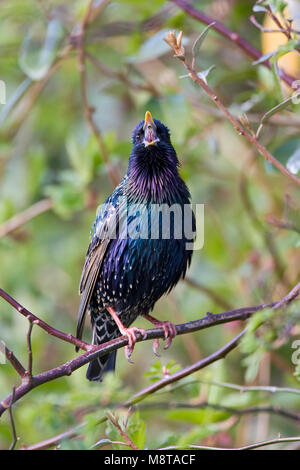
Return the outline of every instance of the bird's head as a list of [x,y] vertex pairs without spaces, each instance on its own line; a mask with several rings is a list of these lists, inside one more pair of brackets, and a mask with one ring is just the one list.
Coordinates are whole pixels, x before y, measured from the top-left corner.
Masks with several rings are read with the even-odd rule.
[[133,132],[132,141],[134,147],[140,150],[146,149],[155,151],[156,149],[171,145],[169,131],[167,127],[163,125],[160,121],[152,118],[150,111],[147,111],[145,115],[145,119],[139,123],[136,127]]
[[179,175],[178,170],[179,162],[175,150],[172,145],[168,128],[158,120],[152,118],[150,111],[146,111],[145,119],[138,124],[133,132],[132,138],[133,146],[129,160],[128,173],[131,185],[134,189],[134,193],[140,198],[149,196],[154,201],[171,200],[179,191],[183,194],[188,194],[186,187]]

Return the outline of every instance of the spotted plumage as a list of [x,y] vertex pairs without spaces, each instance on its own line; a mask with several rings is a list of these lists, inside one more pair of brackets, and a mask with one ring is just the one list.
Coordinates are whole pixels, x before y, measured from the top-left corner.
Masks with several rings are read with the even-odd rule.
[[[163,236],[163,208],[176,207],[182,208],[182,216],[179,223],[183,232],[185,206],[189,209],[194,230],[194,220],[190,205],[190,194],[178,171],[179,164],[176,153],[171,143],[168,129],[159,120],[152,120],[151,114],[147,112],[144,120],[139,123],[133,133],[132,141],[133,145],[127,172],[118,186],[101,207],[96,216],[91,232],[91,240],[86,257],[80,284],[81,301],[78,315],[77,338],[82,336],[85,313],[89,311],[93,328],[93,344],[101,344],[117,337],[122,334],[113,317],[114,312],[127,330],[139,315],[147,316],[161,296],[171,290],[184,275],[191,260],[192,252],[191,247],[185,244],[194,238],[183,233],[180,239],[176,236],[175,215],[170,215],[170,227],[168,237]],[[104,372],[115,368],[116,352],[94,360],[90,363],[87,374],[89,380],[101,380]]]

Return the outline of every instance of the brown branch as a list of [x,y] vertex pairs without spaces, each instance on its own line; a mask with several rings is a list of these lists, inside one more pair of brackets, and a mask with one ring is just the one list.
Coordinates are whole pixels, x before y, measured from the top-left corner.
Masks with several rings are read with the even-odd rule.
[[250,18],[249,18],[252,24],[261,31],[267,33],[283,33],[287,31],[284,29],[275,29],[267,28],[260,24],[256,19],[254,15],[251,15]]
[[292,32],[299,34],[299,31],[298,31],[293,28],[288,28],[290,29],[284,28],[273,29],[271,28],[267,28],[260,24],[256,19],[254,15],[251,15],[250,18],[251,23],[261,31],[267,33],[283,33],[286,35],[289,31]]
[[0,225],[0,238],[1,238],[12,232],[25,224],[32,219],[45,212],[53,208],[53,200],[49,199],[44,199],[34,204],[28,208],[14,216]]
[[[275,126],[282,127],[282,126],[291,128],[296,127],[296,128],[300,126],[300,120],[295,117],[291,116],[285,112],[285,116],[277,114],[272,115],[265,123],[264,126]],[[215,116],[217,118],[224,118],[224,114],[217,108],[208,104],[200,102],[193,97],[189,96],[186,98],[189,99],[194,108],[198,108],[202,110],[211,116]],[[257,113],[252,113],[247,113],[247,118],[252,122],[256,122],[261,120],[261,116]]]
[[[284,27],[278,17],[273,13],[272,8],[268,5],[267,7],[266,5],[267,13],[269,16],[277,26],[279,30],[274,30],[270,29],[269,31],[264,31],[267,32],[279,32],[283,33],[286,37],[289,41],[292,37],[291,32],[295,32],[298,34],[298,32],[294,30],[292,31],[291,25],[292,24],[286,21],[285,20],[286,27]],[[255,26],[262,30],[264,29],[256,20],[254,16],[255,15],[251,15],[250,20]],[[295,52],[300,53],[299,50],[295,49]]]
[[[32,377],[31,381],[23,381],[21,385],[16,389],[16,401],[18,400],[33,389],[42,384],[56,379],[60,377],[71,375],[72,372],[83,366],[95,358],[102,356],[127,345],[129,340],[123,336],[98,346],[92,346],[82,342],[71,336],[52,328],[23,307],[18,308],[19,304],[7,294],[0,289],[0,295],[19,311],[19,312],[28,317],[35,319],[35,323],[49,333],[63,340],[76,345],[78,342],[84,345],[78,344],[83,349],[87,349],[85,353],[65,364]],[[264,308],[274,305],[273,303],[253,307],[238,309],[214,315],[208,313],[204,318],[176,326],[178,336],[179,335],[201,330],[216,325],[237,320],[245,320],[254,313]],[[156,328],[151,330],[147,330],[147,335],[143,338],[138,334],[137,341],[147,340],[164,337],[164,332],[163,328]],[[11,394],[0,403],[0,417],[8,407],[11,399]]]
[[[300,442],[300,436],[296,437],[277,438],[269,440],[256,443],[241,447],[233,448],[216,447],[210,446],[193,445],[189,445],[185,448],[191,449],[206,450],[218,450],[222,451],[226,450],[233,451],[250,450],[258,448],[281,443],[294,442]],[[169,450],[182,449],[182,447],[173,446],[169,446],[164,448],[160,448],[159,450]]]
[[28,380],[31,380],[32,378],[32,374],[33,356],[32,349],[31,338],[33,326],[33,321],[29,319],[29,326],[27,334],[27,340],[28,360],[28,366],[26,372],[26,373]]
[[[257,49],[249,43],[237,33],[232,31],[224,25],[218,21],[201,12],[190,5],[187,1],[183,0],[170,0],[177,5],[188,14],[188,15],[202,23],[209,25],[213,22],[212,28],[219,33],[224,37],[228,39],[234,43],[249,56],[255,60],[259,60],[262,56],[259,50]],[[296,79],[296,78],[289,75],[281,69],[279,69],[280,76],[282,80],[286,82],[291,88]],[[268,59],[261,64],[271,69],[271,65]],[[296,88],[300,88],[299,84]]]
[[274,310],[277,309],[281,308],[284,305],[289,303],[295,299],[296,299],[300,292],[300,282],[294,286],[292,290],[272,307]]
[[[201,359],[202,356],[199,344],[194,336],[187,336],[183,335],[182,340],[185,349],[189,356],[191,361],[195,362]],[[174,323],[180,323],[185,320],[185,316],[179,307],[177,299],[174,294],[170,294],[167,298],[167,301],[170,307]]]
[[[51,327],[22,306],[4,291],[0,289],[0,296],[13,306],[17,311],[32,321],[50,334],[79,347],[85,350],[86,352],[62,365],[32,377],[30,381],[24,379],[20,386],[16,388],[15,395],[15,401],[17,401],[32,390],[42,384],[49,382],[58,378],[71,375],[74,371],[80,368],[97,357],[101,357],[111,352],[121,348],[127,345],[128,341],[127,337],[123,336],[98,346],[93,346],[86,343]],[[300,282],[279,302],[264,304],[252,307],[242,308],[221,313],[215,315],[208,313],[204,318],[176,326],[177,335],[185,334],[211,327],[217,325],[238,320],[245,320],[255,313],[263,309],[272,307],[278,308],[295,299],[300,291]],[[154,384],[155,390],[179,379],[223,357],[229,352],[236,347],[240,338],[244,332],[242,332],[222,348],[210,356],[187,368],[165,379]],[[137,342],[164,337],[164,331],[161,327],[146,331],[146,335],[142,338],[138,333]],[[0,417],[8,407],[11,400],[11,393],[0,402]],[[141,395],[152,393],[149,387],[133,397],[134,403],[141,400]]]
[[292,223],[288,222],[284,222],[279,220],[275,217],[271,215],[269,217],[268,215],[267,222],[268,224],[280,229],[291,230],[289,231],[294,231],[299,234],[300,234],[300,227],[299,227]]
[[[199,77],[197,73],[186,60],[183,54],[182,55],[179,47],[177,50],[172,41],[174,35],[174,41],[176,41],[175,33],[171,32],[167,33],[167,37],[166,41],[174,51],[177,58],[181,60],[183,64],[189,73],[189,77],[203,89],[204,91],[215,104],[224,114],[239,134],[245,137],[248,142],[250,142],[265,159],[270,162],[282,173],[299,186],[300,186],[300,180],[295,175],[291,173],[258,141],[256,137],[247,131],[242,125],[228,110],[216,94],[210,88],[204,80]],[[179,39],[179,35],[177,39]]]
[[[241,338],[246,333],[246,328],[245,328],[227,344],[209,356],[171,375],[161,379],[147,387],[135,395],[133,397],[127,404],[134,404],[145,398],[147,396],[167,386],[168,385],[188,376],[199,370],[224,357],[237,346]],[[300,281],[290,292],[279,301],[270,306],[274,310],[282,307],[296,298],[300,292]]]
[[[197,403],[186,403],[174,402],[170,401],[168,402],[148,403],[136,406],[137,409],[145,410],[158,409],[167,409],[171,410],[176,409],[213,409],[218,411],[222,411],[233,415],[240,416],[251,414],[257,414],[264,413],[277,415],[290,420],[300,423],[300,414],[293,413],[277,405],[273,406],[260,406],[241,409],[211,403],[207,402]],[[110,404],[109,407],[125,407],[121,404],[118,405]]]
[[65,439],[69,439],[78,435],[80,431],[84,427],[86,423],[82,423],[77,426],[70,429],[53,437],[42,441],[33,445],[28,446],[24,445],[22,445],[22,450],[42,450],[50,448],[56,445],[60,442]]
[[52,327],[48,324],[39,318],[20,304],[7,293],[2,289],[0,289],[0,296],[22,315],[32,322],[37,325],[44,330],[49,334],[74,345],[88,352],[91,346],[87,343],[83,341],[76,338],[70,334],[64,333]]
[[237,390],[242,393],[251,392],[255,392],[278,393],[283,393],[300,394],[300,388],[298,389],[290,387],[279,387],[271,385],[263,385],[247,386],[230,383],[224,382],[209,381],[201,380],[201,383],[215,386],[222,387],[234,390]]
[[[300,415],[284,409],[277,405],[273,406],[262,406],[242,409],[229,407],[221,405],[213,404],[208,402],[196,403],[185,403],[169,401],[167,402],[158,402],[133,405],[132,410],[136,409],[146,411],[157,410],[196,409],[194,410],[205,409],[211,409],[224,412],[236,416],[240,416],[256,414],[266,414],[277,415],[295,422],[300,422]],[[57,445],[64,439],[69,438],[78,437],[86,424],[86,422],[81,422],[78,426],[71,428],[64,432],[50,438],[29,446],[22,445],[22,450],[37,450],[48,449]],[[118,409],[123,409],[127,407],[122,403],[108,403],[107,407]],[[109,418],[107,416],[103,418],[102,422]]]
[[[4,346],[4,351],[6,359],[7,359],[22,379],[26,376],[26,370],[10,349],[9,350],[5,344]],[[0,350],[2,349],[0,344]]]
[[16,430],[14,420],[12,408],[13,405],[15,400],[15,387],[13,387],[10,404],[8,408],[9,417],[10,421],[10,424],[12,432],[12,442],[9,448],[9,450],[14,450],[16,444],[18,439],[16,434]]
[[133,442],[129,437],[126,431],[127,430],[123,430],[119,423],[117,419],[113,414],[108,412],[107,414],[107,418],[111,423],[117,430],[122,437],[123,437],[125,441],[124,445],[126,445],[134,450],[139,450],[139,449]]
[[171,375],[161,379],[152,384],[133,396],[133,398],[125,404],[130,405],[135,404],[143,399],[147,396],[165,387],[170,384],[182,379],[195,372],[202,369],[215,362],[223,358],[238,345],[240,338],[246,333],[246,328],[245,328],[229,342],[224,346],[217,351],[192,365],[185,368]]

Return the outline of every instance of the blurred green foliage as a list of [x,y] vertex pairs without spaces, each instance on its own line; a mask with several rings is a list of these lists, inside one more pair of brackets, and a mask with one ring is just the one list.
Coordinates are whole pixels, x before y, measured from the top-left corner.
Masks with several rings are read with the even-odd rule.
[[[183,30],[187,55],[191,56],[192,45],[205,27],[165,0],[121,0],[108,2],[105,10],[86,27],[85,48],[100,64],[99,69],[87,57],[86,64],[88,98],[96,125],[100,129],[113,167],[125,173],[130,149],[131,131],[143,117],[146,109],[168,126],[182,165],[181,172],[191,191],[193,202],[205,204],[205,242],[202,250],[195,252],[189,277],[218,294],[221,299],[219,303],[211,296],[182,282],[169,297],[161,299],[154,312],[157,317],[180,323],[225,310],[224,304],[234,308],[280,299],[299,279],[299,231],[279,229],[266,222],[270,216],[299,228],[299,189],[248,146],[196,85],[186,78],[179,79],[185,72],[161,38],[171,28]],[[89,232],[97,207],[112,190],[102,152],[84,117],[76,45],[76,32],[87,8],[87,1],[79,0],[9,0],[0,6],[0,79],[6,83],[7,105],[0,105],[0,225],[44,198],[52,198],[53,208],[0,239],[0,285],[31,311],[58,329],[74,333],[78,303],[78,284],[89,239]],[[108,375],[102,384],[86,382],[84,367],[70,377],[45,384],[24,397],[14,408],[19,444],[30,445],[84,423],[79,439],[64,439],[61,449],[127,448],[110,442],[123,440],[116,428],[105,418],[108,409],[122,422],[126,419],[128,436],[139,448],[154,448],[172,445],[206,444],[236,446],[274,436],[300,434],[297,423],[272,414],[262,424],[261,415],[231,416],[230,412],[211,408],[171,409],[170,402],[211,404],[240,409],[259,405],[280,406],[295,411],[300,405],[299,396],[253,392],[244,394],[203,382],[212,381],[297,387],[297,373],[291,361],[291,342],[300,335],[299,315],[295,305],[283,312],[264,311],[251,318],[249,331],[240,348],[221,361],[141,402],[139,410],[130,412],[119,406],[146,385],[213,352],[230,340],[242,325],[234,323],[177,338],[157,363],[149,341],[138,344],[133,355],[134,365],[129,365],[119,351],[116,375]],[[283,85],[278,92],[277,75],[260,64],[255,65],[234,45],[210,29],[197,57],[198,71],[216,67],[206,78],[231,111],[238,116],[246,112],[251,125],[256,129],[262,116],[279,103],[288,92]],[[266,121],[260,139],[284,166],[299,147],[300,106],[292,104]],[[254,2],[229,1],[196,2],[196,6],[230,27],[259,48],[259,34],[249,20]],[[57,366],[76,356],[73,347],[34,327],[33,336],[34,374]],[[0,306],[0,338],[25,364],[27,321],[2,300]],[[16,373],[9,364],[0,365],[0,390],[3,397],[17,384]],[[12,438],[7,413],[0,419],[0,448],[7,448]],[[136,326],[147,326],[140,318]],[[284,49],[275,54],[274,64]],[[85,339],[91,340],[88,327]]]

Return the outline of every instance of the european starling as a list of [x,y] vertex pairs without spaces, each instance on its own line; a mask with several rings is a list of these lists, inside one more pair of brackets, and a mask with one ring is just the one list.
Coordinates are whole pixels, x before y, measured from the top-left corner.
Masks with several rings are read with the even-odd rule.
[[[195,222],[190,203],[190,195],[186,185],[178,173],[179,161],[170,140],[169,129],[158,120],[152,118],[151,113],[147,110],[144,121],[139,123],[133,132],[132,141],[133,145],[126,174],[113,192],[99,209],[91,230],[91,239],[82,273],[80,284],[81,301],[78,314],[77,339],[82,337],[85,314],[89,310],[93,331],[93,344],[99,345],[122,335],[128,336],[128,346],[124,349],[128,360],[133,350],[137,331],[144,334],[145,330],[129,327],[140,314],[157,326],[163,326],[168,348],[176,334],[176,328],[169,322],[160,322],[148,314],[160,297],[171,290],[185,274],[191,261]],[[87,372],[87,379],[93,381],[101,381],[104,372],[115,369],[116,351],[90,362]],[[191,231],[186,235],[186,221],[190,221]],[[154,344],[156,352],[158,345],[158,339]]]

